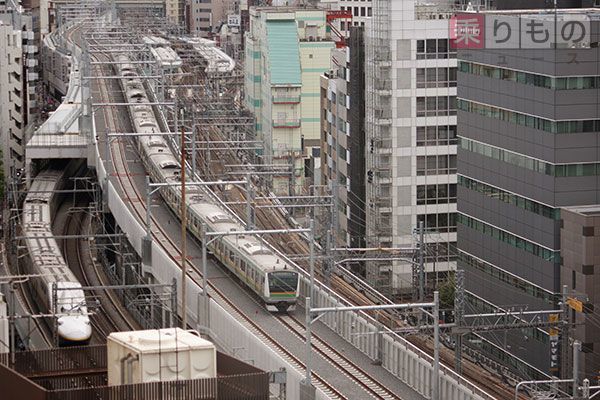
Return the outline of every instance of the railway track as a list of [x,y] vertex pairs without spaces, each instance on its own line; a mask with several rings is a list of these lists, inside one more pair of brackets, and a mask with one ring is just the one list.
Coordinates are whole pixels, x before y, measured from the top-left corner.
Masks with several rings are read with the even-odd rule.
[[[99,344],[106,343],[106,337],[112,332],[126,330],[137,329],[138,327],[122,308],[118,299],[110,290],[92,291],[94,298],[98,300],[98,305],[90,317],[93,328],[93,342]],[[66,239],[62,241],[63,254],[68,265],[83,286],[104,286],[108,285],[97,264],[93,262],[89,249],[85,246],[86,238],[79,239]],[[75,203],[71,204],[67,201],[63,203],[62,212],[66,214],[63,231],[64,235],[80,235],[87,236],[90,220],[90,216],[87,210],[88,200],[78,197]]]
[[[501,385],[497,377],[493,376],[482,376],[482,370],[475,363],[465,363],[471,365],[465,365],[465,376],[471,379],[483,387],[489,389],[493,393],[503,393],[502,397],[508,397],[509,391],[505,385]],[[373,304],[372,296],[368,297],[352,288],[352,286],[339,277],[331,276],[331,286],[335,291],[340,293],[350,302],[357,305],[362,305]],[[308,251],[306,240],[299,235],[295,235],[285,248],[275,240],[271,243],[276,247],[286,254],[306,255]],[[268,229],[268,226],[274,226],[276,220],[278,224],[287,221],[280,210],[275,210],[269,214],[257,211],[257,220],[261,220],[261,225]],[[420,348],[426,350],[431,347],[427,341],[410,338],[408,339]],[[443,351],[442,357],[447,364],[452,365],[451,352]],[[197,282],[201,275],[197,270],[190,271],[190,276]],[[131,203],[143,203],[139,197],[129,196],[128,198]],[[392,328],[397,325],[391,325],[397,323],[393,317],[389,317],[389,322],[385,324]],[[298,262],[305,270],[307,263],[300,261]],[[387,317],[384,315],[380,315],[379,320],[384,321]],[[243,209],[237,215],[244,216],[244,210]],[[121,174],[118,173],[119,181],[123,181]],[[379,299],[383,303],[387,302],[383,299]],[[155,220],[153,226],[158,226]],[[114,146],[111,151],[114,155]],[[158,233],[153,232],[154,236]],[[118,146],[122,146],[121,142]]]
[[[390,400],[394,399],[400,400],[400,398],[387,389],[384,385],[375,379],[353,362],[326,342],[313,332],[311,332],[311,340],[313,348],[316,352],[320,354],[336,369],[347,376],[368,393],[375,399]],[[306,329],[293,315],[281,315],[277,317],[280,321],[289,331],[300,339],[305,340]]]
[[[329,281],[329,286],[337,293],[354,305],[392,304],[392,301],[374,290],[360,280],[355,278],[353,285],[340,276],[333,274],[327,277],[322,272],[322,262],[317,260],[315,264],[315,276],[323,282]],[[463,375],[489,392],[503,399],[509,399],[513,397],[514,390],[497,376],[465,358],[463,362]],[[291,226],[282,211],[278,208],[255,208],[256,222],[259,229],[278,229]],[[289,240],[283,243],[275,238],[267,236],[264,238],[284,254],[294,254],[300,256],[307,256],[309,252],[307,240],[302,234],[295,233],[288,235]],[[368,313],[393,331],[409,325],[399,319],[397,315],[392,312],[377,311]],[[410,335],[405,338],[419,348],[429,354],[433,354],[433,344],[431,339],[416,335]],[[447,365],[454,365],[454,351],[442,347],[440,354],[442,362]],[[236,187],[235,191],[227,194],[232,202],[244,202],[246,199],[244,191]],[[246,219],[245,205],[233,205],[232,208],[241,219]],[[265,193],[258,193],[263,199],[256,201],[256,205],[275,205],[271,199],[265,199]],[[304,260],[296,260],[297,264],[306,271],[310,271],[308,262]],[[357,289],[356,285],[362,287],[364,292]],[[217,136],[213,140],[224,140]],[[368,290],[369,296],[365,295]],[[239,175],[234,178],[241,178]]]
[[[126,153],[123,139],[111,142],[111,154],[114,171],[113,176],[116,176],[128,202],[140,221],[145,219],[145,209],[146,205],[137,188],[128,169]],[[278,353],[283,358],[300,371],[304,369],[304,363],[289,351],[275,341],[257,324],[246,315],[214,285],[209,281],[210,292],[209,296],[215,300],[239,321],[243,323],[252,333]],[[180,263],[179,255],[180,251],[178,245],[169,237],[156,219],[152,216],[152,233],[154,238],[176,263]],[[347,399],[345,396],[318,374],[313,374],[315,381],[315,386],[332,399]],[[198,286],[202,286],[202,275],[199,268],[187,260],[189,264],[188,275]],[[111,132],[118,132],[123,127],[117,127],[115,123],[116,119],[108,115],[105,107],[104,112],[104,119]],[[103,82],[98,85],[104,101],[113,101]],[[128,112],[125,108],[124,112]]]

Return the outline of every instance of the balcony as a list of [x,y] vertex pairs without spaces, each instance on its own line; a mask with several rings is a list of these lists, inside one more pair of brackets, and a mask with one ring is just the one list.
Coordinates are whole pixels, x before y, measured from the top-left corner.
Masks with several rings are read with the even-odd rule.
[[392,182],[392,176],[391,171],[387,168],[386,164],[381,166],[377,166],[376,169],[374,177],[375,177],[375,183],[378,185],[390,185]]
[[374,146],[374,153],[378,155],[391,155],[393,152],[392,144],[392,140],[390,139],[384,139],[376,142]]
[[381,80],[379,80],[375,82],[374,88],[375,90],[377,95],[382,96],[391,96],[392,92],[392,84],[391,80],[385,79]]
[[380,126],[391,126],[392,122],[391,115],[389,117],[381,116],[376,116],[375,119],[375,125]]
[[297,119],[282,119],[274,120],[272,123],[273,128],[299,128],[301,125],[300,119],[296,118]]
[[272,96],[272,103],[275,104],[296,104],[300,103],[300,96],[298,95],[289,95],[285,96]]

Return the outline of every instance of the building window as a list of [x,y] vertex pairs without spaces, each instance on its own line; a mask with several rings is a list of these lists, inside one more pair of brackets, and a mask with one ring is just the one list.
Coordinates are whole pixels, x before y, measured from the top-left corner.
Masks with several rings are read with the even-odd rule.
[[457,75],[457,69],[454,67],[449,68],[445,67],[443,68],[418,68],[416,71],[416,80],[417,88],[453,87],[456,87]]
[[417,205],[436,204],[456,203],[457,199],[457,184],[433,184],[431,185],[417,185]]
[[496,107],[478,103],[462,99],[457,102],[458,109],[462,111],[478,114],[487,117],[515,124],[552,133],[576,133],[595,132],[600,131],[600,120],[555,121],[524,114]]
[[346,156],[346,149],[338,143],[337,148],[337,154],[339,158],[345,161],[346,161],[347,157]]
[[431,116],[439,116],[456,115],[456,96],[433,96],[431,97],[417,97],[416,102],[416,117]]
[[428,39],[424,40],[417,40],[417,50],[416,59],[431,59],[456,58],[456,50],[451,49],[448,43],[448,39]]
[[440,126],[433,125],[429,126],[418,126],[416,129],[416,142],[417,146],[425,146],[448,145],[456,145],[458,141],[457,136],[457,127],[454,125],[446,125]]
[[429,263],[438,262],[445,262],[456,261],[457,255],[456,242],[435,242],[431,243],[427,243],[425,249],[426,253],[425,258],[425,262]]
[[458,185],[470,190],[472,190],[485,196],[496,199],[505,203],[513,205],[541,216],[555,220],[560,220],[560,208],[554,208],[520,196],[470,178],[458,174]]
[[440,213],[438,214],[423,214],[417,215],[417,222],[418,224],[422,222],[427,232],[456,232],[456,213]]
[[505,80],[533,86],[556,90],[596,89],[600,87],[600,76],[559,77],[555,77],[525,72],[468,62],[460,61],[458,65],[460,72],[482,76],[490,78]]
[[459,142],[462,149],[487,157],[495,159],[517,167],[531,170],[535,172],[555,177],[564,177],[595,176],[600,175],[600,163],[570,164],[554,164],[529,157],[513,152],[464,138],[460,138]]
[[507,231],[498,228],[476,219],[470,217],[464,214],[458,213],[458,222],[463,225],[492,237],[502,242],[523,250],[529,253],[542,258],[547,261],[555,263],[560,263],[561,259],[560,255],[560,251],[555,251],[539,245],[535,243],[519,237]]
[[[486,274],[491,278],[486,281],[491,282],[495,282],[497,280],[507,285],[514,290],[521,292],[533,297],[540,299],[550,305],[555,305],[555,302],[559,299],[553,293],[522,279],[515,275],[507,273],[503,270],[492,265],[467,253],[460,251],[459,258],[460,265],[475,269]],[[501,290],[506,288],[505,286],[500,286],[496,289]]]
[[417,176],[430,175],[452,174],[456,173],[456,155],[433,155],[429,156],[417,156]]

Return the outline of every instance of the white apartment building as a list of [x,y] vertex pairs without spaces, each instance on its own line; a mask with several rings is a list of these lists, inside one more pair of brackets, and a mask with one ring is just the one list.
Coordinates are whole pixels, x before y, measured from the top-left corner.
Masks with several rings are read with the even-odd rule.
[[349,11],[352,15],[352,22],[340,21],[340,26],[341,30],[345,30],[350,29],[348,25],[357,26],[365,26],[367,20],[369,20],[372,15],[372,0],[338,0],[337,2],[339,6],[341,11]]
[[[422,4],[414,0],[372,0],[373,16],[366,31],[366,114],[365,118],[366,138],[366,196],[367,246],[398,247],[415,244],[415,229],[420,221],[424,222],[427,256],[426,270],[430,281],[442,272],[455,269],[456,217],[456,52],[450,49],[448,19],[451,15],[451,3]],[[409,291],[413,284],[412,263],[378,262],[367,266],[367,280],[378,287],[392,286],[396,291]]]
[[38,63],[36,58],[37,46],[33,45],[34,35],[32,30],[21,30],[21,26],[31,26],[31,18],[16,11],[0,15],[0,139],[3,156],[4,173],[6,177],[12,176],[24,167],[25,159],[26,131],[37,111],[36,96],[36,87],[39,75],[34,70]]

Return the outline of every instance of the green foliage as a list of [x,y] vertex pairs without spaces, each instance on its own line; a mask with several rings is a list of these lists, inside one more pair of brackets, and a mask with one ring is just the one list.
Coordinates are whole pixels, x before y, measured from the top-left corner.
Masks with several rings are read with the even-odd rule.
[[439,285],[440,301],[440,309],[454,309],[455,289],[455,280],[454,275],[450,275],[445,282]]

